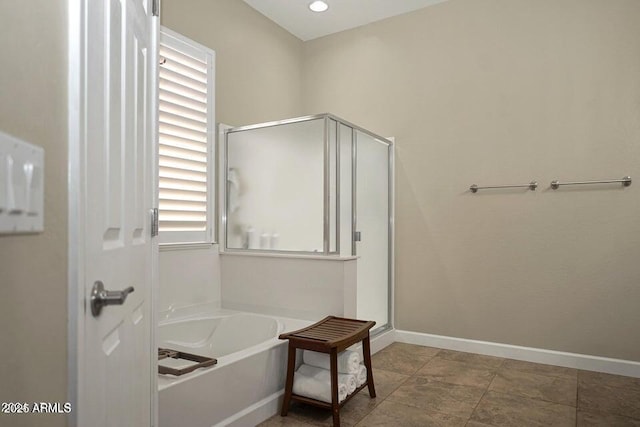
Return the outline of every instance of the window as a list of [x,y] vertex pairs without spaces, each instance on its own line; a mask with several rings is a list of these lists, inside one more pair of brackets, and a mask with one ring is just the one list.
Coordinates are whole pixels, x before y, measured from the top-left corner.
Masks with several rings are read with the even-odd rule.
[[211,243],[213,239],[214,185],[214,145],[215,131],[214,108],[214,70],[215,52],[168,29],[162,27],[160,39],[159,108],[159,243]]

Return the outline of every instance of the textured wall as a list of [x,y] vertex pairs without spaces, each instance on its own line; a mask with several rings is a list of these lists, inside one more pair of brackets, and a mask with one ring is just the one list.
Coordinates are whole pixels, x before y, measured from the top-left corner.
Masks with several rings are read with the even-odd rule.
[[[640,289],[640,185],[549,189],[551,179],[573,180],[640,176],[640,2],[633,0],[453,0],[425,9],[306,43],[304,51],[304,112],[330,111],[383,135],[397,137],[396,327],[406,330],[634,360],[640,360],[640,340],[638,336]],[[467,190],[470,184],[526,183],[533,179],[541,181],[539,191],[487,191],[472,195]]]
[[[0,326],[0,402],[29,402],[40,401],[63,402],[67,400],[67,185],[67,95],[66,91],[67,53],[66,2],[8,0],[0,2],[0,51],[2,55],[0,70],[0,130],[45,148],[45,232],[37,235],[0,236]],[[66,417],[62,415],[0,415],[0,425],[15,426],[66,426]]]

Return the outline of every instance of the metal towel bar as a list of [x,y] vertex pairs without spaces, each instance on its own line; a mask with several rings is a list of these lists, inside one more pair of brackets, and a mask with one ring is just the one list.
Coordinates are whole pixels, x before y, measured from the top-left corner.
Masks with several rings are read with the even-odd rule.
[[510,185],[488,186],[479,186],[475,184],[470,186],[470,192],[475,193],[481,189],[491,189],[514,188],[527,188],[532,191],[536,190],[538,184],[535,180],[527,184]]
[[632,184],[632,180],[630,176],[626,176],[621,179],[613,180],[584,181],[568,182],[561,182],[557,180],[552,181],[550,185],[552,189],[557,190],[560,186],[569,185],[574,185],[595,184],[618,183],[622,183],[626,188]]

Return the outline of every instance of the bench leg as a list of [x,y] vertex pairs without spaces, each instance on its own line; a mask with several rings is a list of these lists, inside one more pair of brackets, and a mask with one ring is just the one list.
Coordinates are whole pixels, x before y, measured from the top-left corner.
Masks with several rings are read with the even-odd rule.
[[340,405],[338,393],[338,378],[337,349],[332,347],[330,355],[330,365],[331,387],[332,404],[333,426],[338,427],[340,426],[340,416],[339,418]]
[[367,381],[369,393],[371,398],[375,398],[376,396],[372,368],[370,346],[370,338],[368,334],[367,334],[366,338],[362,341],[363,345],[363,349],[364,363],[367,370]]
[[285,388],[285,392],[281,412],[281,416],[287,416],[290,404],[292,393],[294,374],[296,359],[296,348],[289,342],[288,351],[288,361],[286,383]]

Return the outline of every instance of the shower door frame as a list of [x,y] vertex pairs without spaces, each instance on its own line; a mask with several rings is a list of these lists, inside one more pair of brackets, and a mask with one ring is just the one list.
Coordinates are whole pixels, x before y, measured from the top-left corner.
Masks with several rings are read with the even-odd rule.
[[346,122],[342,122],[346,125],[352,127],[352,239],[352,248],[351,255],[357,256],[356,234],[357,230],[357,167],[358,156],[357,143],[357,130],[372,137],[378,142],[386,145],[388,150],[387,156],[388,168],[387,166],[388,204],[388,260],[387,297],[387,313],[388,319],[387,324],[378,326],[371,331],[372,336],[378,335],[394,327],[394,306],[395,268],[394,244],[395,232],[395,180],[395,167],[394,148],[395,138],[385,138],[377,135],[360,127]]
[[[219,240],[222,244],[222,252],[232,253],[273,254],[329,258],[340,258],[340,205],[341,201],[340,182],[340,124],[351,129],[351,160],[352,164],[351,201],[352,226],[351,233],[351,256],[357,256],[355,235],[357,223],[357,131],[367,135],[388,147],[388,163],[387,167],[388,179],[388,279],[388,305],[387,309],[388,321],[386,325],[381,325],[371,332],[374,336],[393,328],[394,320],[394,278],[395,264],[394,257],[395,219],[395,176],[394,139],[383,137],[330,113],[323,113],[275,121],[221,129],[220,135],[224,137],[224,144],[216,144],[223,152],[218,154],[223,160],[222,172],[219,176],[224,186],[218,185],[217,188],[223,189],[219,231],[223,234]],[[324,163],[323,168],[323,252],[295,251],[264,249],[229,248],[227,235],[229,196],[228,172],[229,134],[233,133],[324,119],[323,140]],[[336,122],[335,152],[336,156],[335,193],[336,200],[335,213],[335,250],[331,252],[330,200],[331,196],[330,179],[331,172],[330,155],[331,150],[330,131],[331,120]]]

